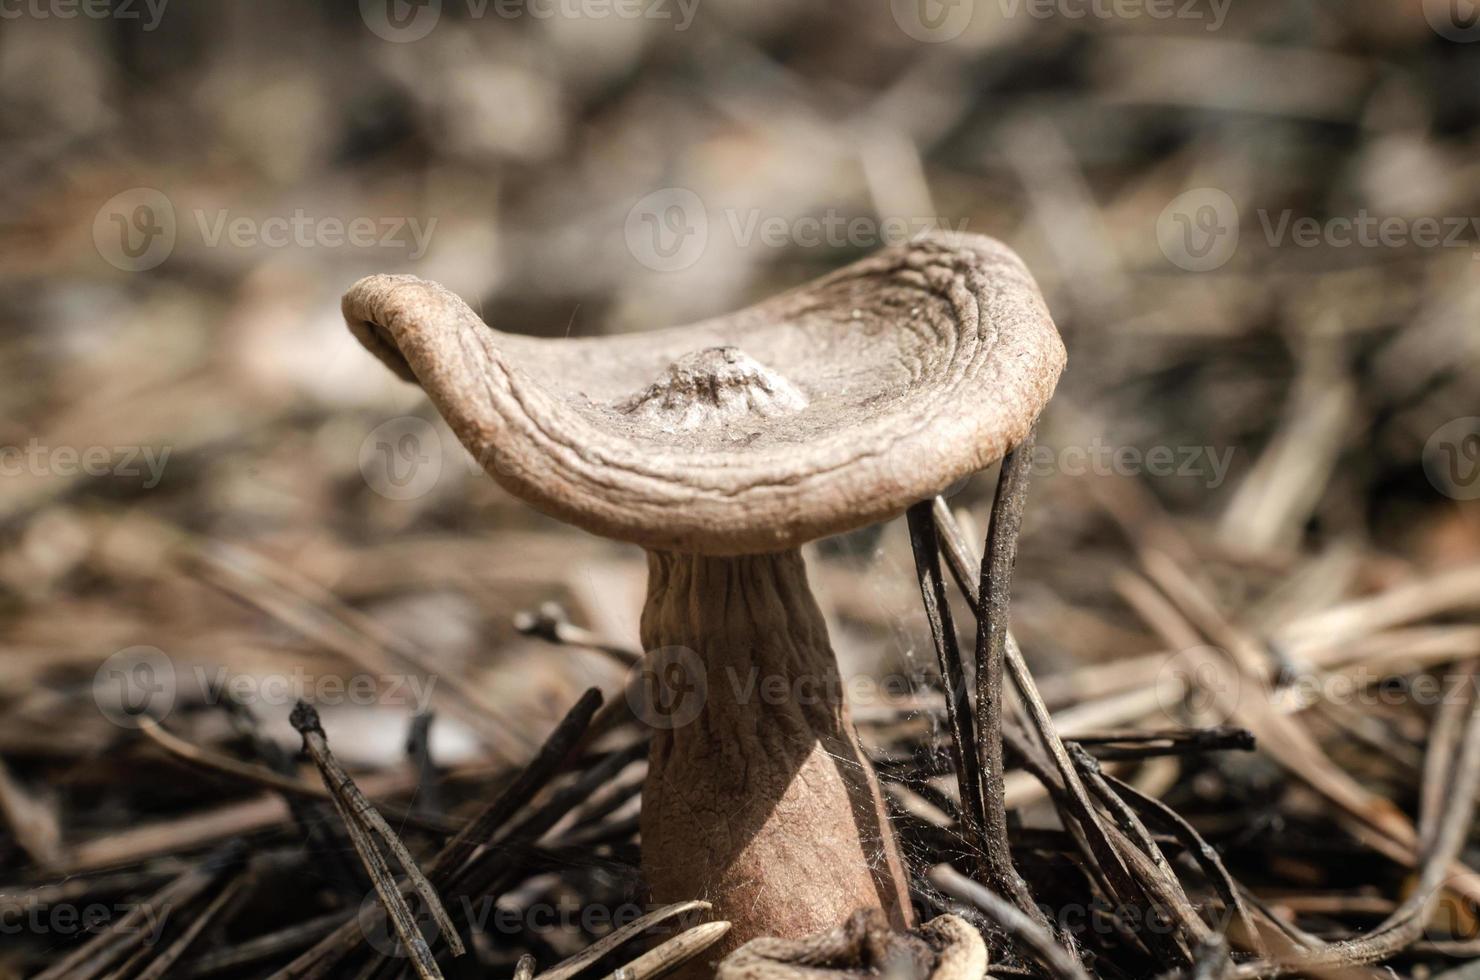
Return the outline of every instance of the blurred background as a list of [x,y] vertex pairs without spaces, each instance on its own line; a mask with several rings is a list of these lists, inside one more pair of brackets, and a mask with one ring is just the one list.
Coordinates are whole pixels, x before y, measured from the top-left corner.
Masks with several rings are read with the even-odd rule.
[[[482,476],[421,395],[363,352],[342,324],[338,297],[362,274],[400,271],[444,282],[500,330],[559,337],[639,330],[725,313],[933,227],[996,235],[1020,252],[1037,276],[1070,352],[1068,370],[1041,427],[1012,622],[1051,702],[1086,696],[1053,678],[1153,654],[1167,645],[1128,608],[1116,583],[1154,533],[1192,541],[1193,569],[1238,621],[1263,637],[1329,603],[1480,562],[1480,10],[1469,0],[523,0],[218,0],[0,0],[0,766],[13,830],[0,847],[7,876],[101,868],[119,861],[118,826],[196,812],[201,792],[120,717],[103,680],[113,657],[152,665],[170,717],[204,741],[230,732],[227,718],[201,709],[233,677],[273,738],[294,747],[284,690],[319,694],[336,750],[356,767],[399,766],[414,709],[433,706],[432,753],[441,764],[522,760],[585,686],[621,687],[621,658],[527,634],[545,602],[604,640],[633,646],[645,574],[641,555],[542,518]],[[902,521],[819,544],[809,555],[846,671],[923,677],[935,670]],[[990,472],[952,490],[951,506],[978,537],[995,480]],[[325,678],[373,677],[364,697],[323,695]],[[393,678],[436,679],[425,699]]]

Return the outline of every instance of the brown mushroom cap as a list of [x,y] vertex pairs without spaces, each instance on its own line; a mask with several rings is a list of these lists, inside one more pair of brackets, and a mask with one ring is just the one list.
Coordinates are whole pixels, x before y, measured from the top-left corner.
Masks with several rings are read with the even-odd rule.
[[775,551],[886,519],[996,460],[1025,436],[1053,390],[1065,360],[1065,351],[1031,275],[1010,248],[985,236],[940,234],[893,247],[751,308],[692,325],[600,338],[549,339],[501,333],[485,325],[459,297],[435,283],[408,276],[373,276],[356,283],[342,300],[345,318],[360,341],[402,377],[420,384],[467,448],[501,485],[543,511],[597,534],[657,549],[717,555]]

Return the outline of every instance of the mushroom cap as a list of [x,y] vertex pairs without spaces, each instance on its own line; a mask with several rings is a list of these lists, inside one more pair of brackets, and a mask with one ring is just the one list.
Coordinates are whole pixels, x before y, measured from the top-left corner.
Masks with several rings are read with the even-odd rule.
[[438,284],[409,276],[373,275],[355,284],[343,298],[343,312],[353,333],[398,375],[421,385],[466,448],[502,486],[541,510],[594,533],[654,549],[720,555],[776,551],[887,519],[997,460],[1026,436],[1051,395],[1066,359],[1063,346],[1032,277],[1016,254],[997,240],[975,235],[932,234],[886,250],[747,309],[691,325],[597,338],[551,339],[501,333],[484,324],[460,298]]

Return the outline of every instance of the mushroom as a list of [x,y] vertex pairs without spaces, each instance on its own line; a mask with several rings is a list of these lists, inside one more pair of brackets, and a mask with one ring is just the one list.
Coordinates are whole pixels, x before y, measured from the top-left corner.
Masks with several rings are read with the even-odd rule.
[[838,925],[858,908],[879,908],[898,930],[912,925],[908,883],[873,771],[853,729],[824,620],[806,580],[801,544],[885,520],[1001,458],[1027,436],[1055,385],[1066,355],[1036,286],[1018,256],[986,236],[936,234],[896,246],[740,312],[687,326],[599,338],[551,339],[501,333],[487,326],[453,292],[411,276],[372,276],[352,286],[343,301],[345,320],[362,343],[404,379],[419,383],[469,451],[500,484],[538,509],[590,532],[647,548],[649,581],[640,634],[661,693],[678,704],[686,692],[702,698],[697,714],[680,707],[655,725],[641,816],[643,870],[655,902],[706,898],[732,926],[726,950],[758,936],[798,939]]

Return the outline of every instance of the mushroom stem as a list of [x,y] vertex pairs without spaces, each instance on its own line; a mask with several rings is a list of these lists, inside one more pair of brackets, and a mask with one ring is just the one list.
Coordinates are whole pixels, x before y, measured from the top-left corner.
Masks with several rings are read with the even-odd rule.
[[725,558],[649,551],[649,587],[640,629],[649,660],[650,703],[669,713],[649,715],[655,727],[641,818],[643,868],[655,902],[708,899],[717,917],[734,923],[722,953],[760,936],[799,938],[836,926],[859,908],[881,908],[898,929],[912,925],[906,878],[875,776],[852,727],[836,661],[799,551]]

